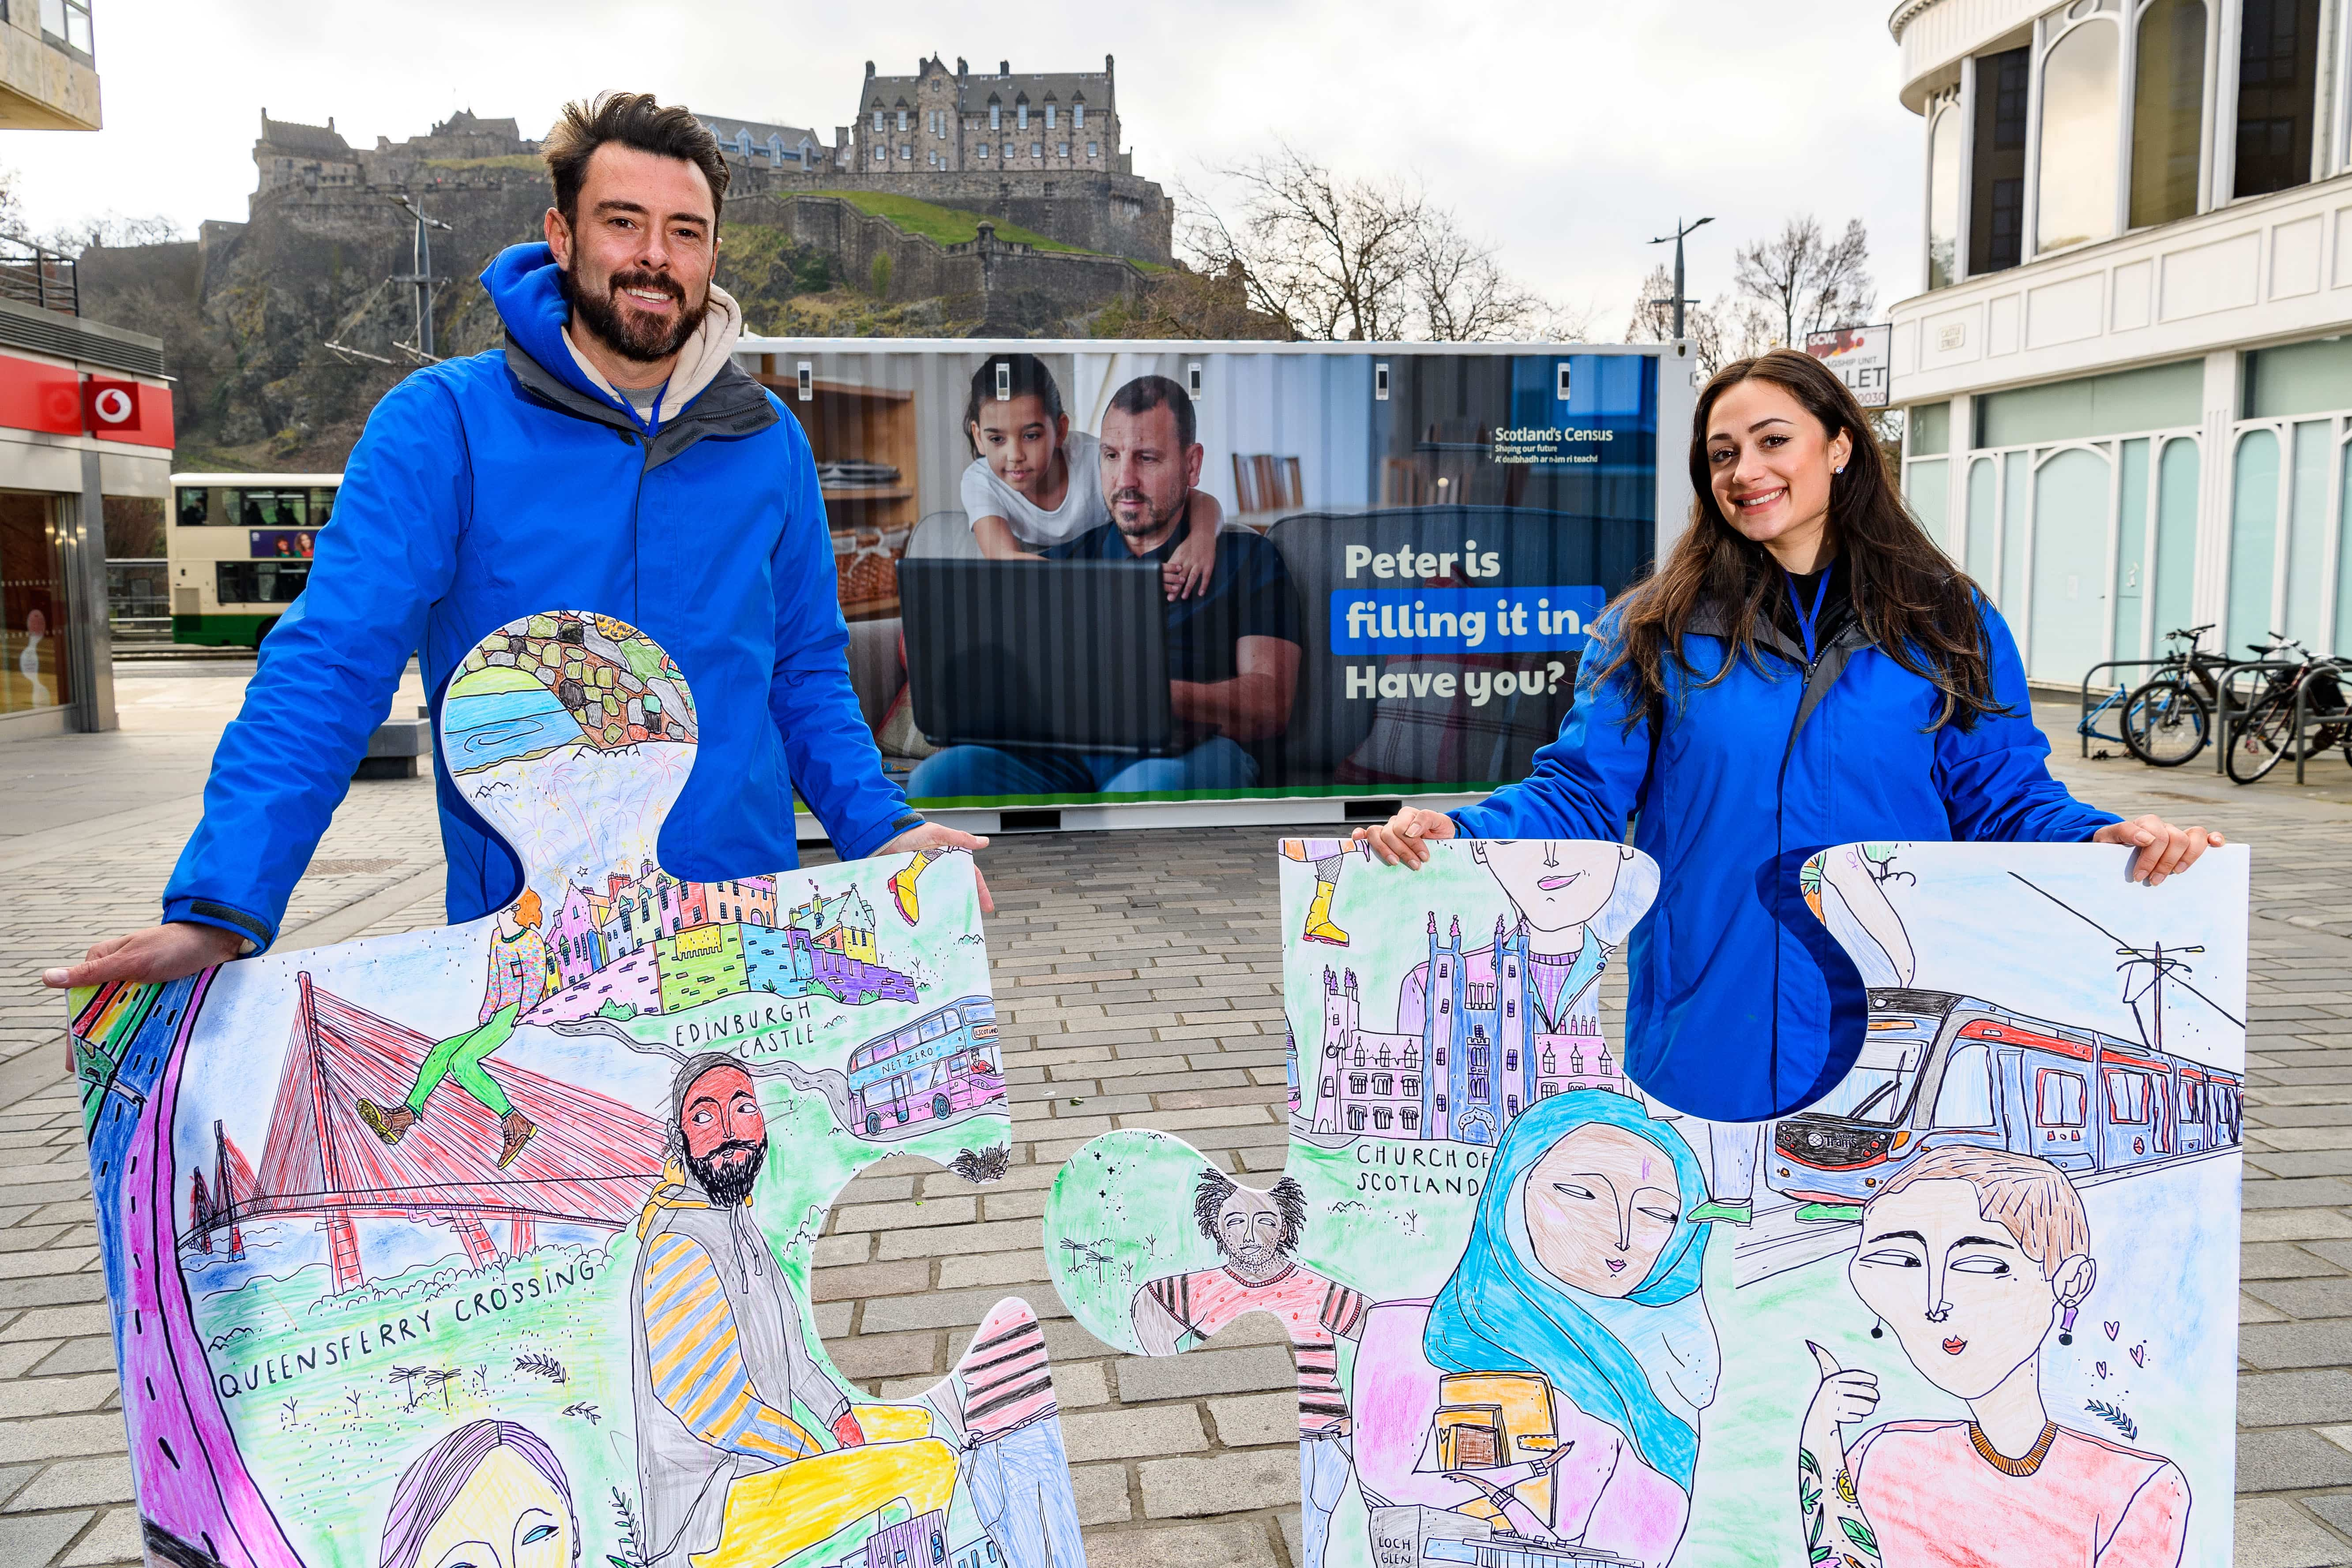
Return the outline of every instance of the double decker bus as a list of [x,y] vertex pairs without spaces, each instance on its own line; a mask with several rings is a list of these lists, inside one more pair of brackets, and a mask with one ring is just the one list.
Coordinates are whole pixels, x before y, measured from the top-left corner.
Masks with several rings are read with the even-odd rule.
[[165,526],[172,637],[175,643],[257,647],[271,626],[306,586],[317,532],[330,521],[341,479],[340,474],[190,473],[174,475]]
[[1003,1090],[993,1004],[989,997],[973,995],[933,1010],[892,1033],[875,1037],[857,1047],[848,1058],[847,1075],[852,1122],[869,1139],[920,1121],[942,1121],[1002,1099]]
[[1869,993],[1868,1037],[1853,1068],[1827,1100],[1774,1122],[1765,1176],[1768,1185],[1801,1203],[1858,1206],[1913,1159],[1930,1149],[1956,1145],[1997,1148],[2039,1156],[2076,1176],[2158,1163],[2239,1145],[2242,1133],[2242,1075],[2102,1032],[2043,1020],[1976,997],[1916,989],[1885,988]]

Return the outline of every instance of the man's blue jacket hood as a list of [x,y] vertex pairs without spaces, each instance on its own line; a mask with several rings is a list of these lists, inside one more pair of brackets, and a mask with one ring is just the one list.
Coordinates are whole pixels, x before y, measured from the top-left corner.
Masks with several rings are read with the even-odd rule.
[[[700,731],[696,763],[657,846],[664,868],[688,880],[713,880],[794,868],[794,784],[845,858],[861,857],[919,820],[887,777],[850,686],[827,521],[807,437],[781,404],[730,363],[652,432],[581,372],[563,338],[568,313],[548,247],[532,243],[499,254],[481,277],[509,334],[505,348],[417,371],[380,401],[350,459],[331,524],[319,533],[308,587],[269,631],[242,707],[215,753],[201,822],[166,887],[163,918],[221,925],[266,946],[415,650],[436,719],[450,675],[478,639],[508,622],[551,608],[595,611],[637,625],[669,653],[692,689]],[[435,757],[452,922],[494,911],[520,890],[517,858],[462,798]]]

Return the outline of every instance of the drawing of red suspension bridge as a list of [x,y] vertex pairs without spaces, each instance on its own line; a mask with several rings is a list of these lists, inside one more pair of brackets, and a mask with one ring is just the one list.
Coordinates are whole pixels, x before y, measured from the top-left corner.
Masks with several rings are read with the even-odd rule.
[[189,1224],[179,1238],[184,1257],[212,1255],[217,1234],[232,1258],[242,1255],[242,1227],[262,1218],[311,1215],[327,1235],[334,1295],[353,1290],[366,1282],[357,1220],[382,1219],[448,1226],[475,1268],[501,1256],[487,1226],[503,1221],[509,1258],[531,1248],[541,1220],[613,1231],[635,1221],[661,1171],[665,1138],[659,1121],[621,1101],[499,1061],[500,1084],[541,1129],[509,1169],[500,1172],[501,1120],[465,1094],[438,1094],[402,1142],[388,1147],[363,1124],[354,1109],[362,1097],[390,1105],[404,1099],[434,1040],[313,985],[306,971],[298,975],[299,1004],[257,1170],[215,1121],[212,1180],[197,1169],[188,1187]]

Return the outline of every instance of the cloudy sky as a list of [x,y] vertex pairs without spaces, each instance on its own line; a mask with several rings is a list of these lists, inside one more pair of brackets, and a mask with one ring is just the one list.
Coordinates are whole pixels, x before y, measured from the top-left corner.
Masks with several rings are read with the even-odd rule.
[[1285,141],[1343,171],[1412,173],[1473,230],[1493,237],[1515,274],[1559,302],[1594,310],[1594,336],[1616,339],[1654,252],[1643,243],[1683,216],[1717,217],[1691,244],[1692,292],[1706,298],[1727,287],[1732,248],[1799,212],[1868,225],[1882,305],[1912,291],[1918,265],[1920,126],[1896,101],[1897,51],[1885,26],[1891,0],[1832,0],[1769,8],[1743,0],[1443,6],[1391,0],[1208,0],[1182,5],[1110,7],[1035,0],[1019,5],[897,7],[710,0],[688,7],[576,0],[561,8],[494,0],[95,0],[106,129],[97,134],[13,132],[0,136],[0,162],[14,167],[37,232],[109,210],[195,222],[245,216],[258,115],[335,124],[355,145],[421,132],[456,108],[517,117],[526,135],[541,132],[562,100],[605,87],[640,88],[713,111],[830,129],[851,118],[866,59],[900,74],[933,50],[983,68],[1083,69],[1116,54],[1125,137],[1138,172],[1168,186],[1213,187],[1213,169]]

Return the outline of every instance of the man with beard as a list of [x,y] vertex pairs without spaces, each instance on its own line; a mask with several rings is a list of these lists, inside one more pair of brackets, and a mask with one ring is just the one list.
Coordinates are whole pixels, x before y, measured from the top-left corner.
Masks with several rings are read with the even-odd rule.
[[[1131,755],[1011,751],[979,744],[948,748],[923,763],[909,780],[910,792],[919,798],[1068,793],[1241,789],[1259,784],[1260,763],[1244,744],[1277,736],[1287,727],[1302,652],[1298,609],[1278,547],[1248,528],[1219,531],[1214,569],[1202,594],[1164,603],[1171,705],[1175,719],[1209,736],[1181,756],[1137,759]],[[1203,459],[1191,397],[1170,378],[1147,374],[1118,388],[1104,415],[1098,446],[1101,488],[1113,520],[1044,552],[1049,560],[1145,561],[1164,568],[1208,507],[1194,504]]]
[[[845,1393],[811,1354],[803,1340],[803,1310],[752,1212],[751,1196],[768,1149],[765,1121],[751,1079],[735,1058],[709,1052],[688,1060],[673,1080],[668,1168],[639,1222],[640,1247],[632,1285],[633,1394],[647,1568],[765,1568],[902,1496],[918,1515],[948,1506],[958,1471],[954,1450],[934,1437],[872,1444]],[[795,1411],[832,1436],[830,1447]]]
[[[794,789],[808,802],[844,858],[985,842],[921,820],[887,777],[850,685],[827,522],[810,446],[798,420],[731,362],[741,311],[712,280],[728,167],[713,138],[686,110],[633,93],[568,105],[543,143],[554,193],[543,241],[504,250],[481,276],[506,336],[502,348],[418,370],[383,396],[349,460],[331,525],[320,532],[307,589],[270,629],[239,715],[219,742],[201,822],[165,889],[161,926],[98,942],[80,964],[45,973],[50,986],[172,979],[273,942],[289,897],[415,652],[436,713],[456,666],[492,629],[549,609],[593,610],[635,624],[671,656],[698,698],[700,757],[662,832],[661,864],[684,880],[795,867]],[[470,921],[512,902],[523,881],[516,858],[466,803],[436,754],[450,921]]]
[[1305,1268],[1293,1256],[1306,1228],[1306,1196],[1297,1181],[1286,1177],[1264,1194],[1239,1186],[1215,1168],[1204,1168],[1195,1186],[1195,1224],[1225,1259],[1222,1267],[1154,1279],[1138,1291],[1131,1306],[1131,1323],[1145,1354],[1175,1354],[1187,1339],[1204,1340],[1247,1311],[1268,1311],[1282,1321],[1295,1348],[1298,1383],[1302,1488],[1303,1568],[1321,1568],[1330,1519],[1351,1471],[1350,1415],[1338,1375],[1336,1339],[1358,1340],[1370,1303],[1358,1292]]

